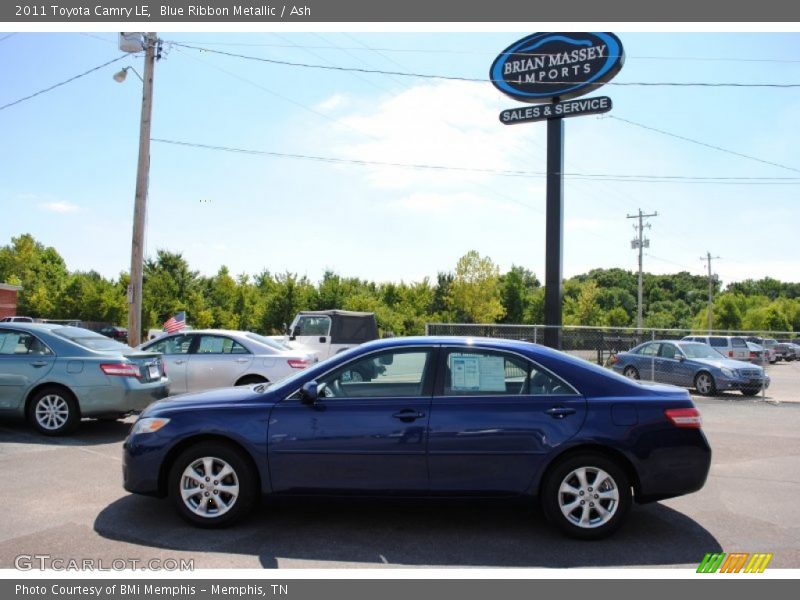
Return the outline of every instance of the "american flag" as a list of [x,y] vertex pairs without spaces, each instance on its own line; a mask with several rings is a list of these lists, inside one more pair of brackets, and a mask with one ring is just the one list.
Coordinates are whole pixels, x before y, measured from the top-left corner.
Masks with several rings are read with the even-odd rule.
[[185,319],[185,312],[181,311],[176,314],[166,321],[163,326],[167,333],[172,333],[183,330],[186,326]]

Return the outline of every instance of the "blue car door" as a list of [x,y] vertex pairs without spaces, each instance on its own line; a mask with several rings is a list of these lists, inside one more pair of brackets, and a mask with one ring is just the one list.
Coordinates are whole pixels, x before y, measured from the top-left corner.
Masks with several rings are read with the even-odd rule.
[[319,400],[311,405],[300,400],[299,393],[293,393],[276,404],[271,413],[268,434],[268,457],[272,487],[274,492],[357,491],[424,493],[428,490],[426,450],[433,378],[435,371],[435,350],[431,347],[416,347],[380,351],[356,359],[318,378]]
[[0,333],[0,410],[17,409],[21,404],[30,389],[52,369],[56,359],[54,353],[40,340],[30,333],[11,329],[2,329]]
[[432,493],[515,494],[526,490],[541,462],[556,448],[574,436],[582,426],[586,413],[586,400],[567,383],[518,354],[487,349],[456,347],[443,347],[440,353],[440,380],[432,401],[428,450],[428,460]]

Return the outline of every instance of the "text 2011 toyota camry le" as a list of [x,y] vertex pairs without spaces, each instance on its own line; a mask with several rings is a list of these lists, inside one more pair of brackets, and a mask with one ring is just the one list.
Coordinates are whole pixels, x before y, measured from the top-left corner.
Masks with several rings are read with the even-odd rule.
[[700,416],[686,390],[664,385],[643,385],[572,356],[530,343],[479,338],[419,337],[374,341],[335,356],[274,385],[222,389],[172,398],[152,404],[138,419],[124,445],[124,483],[130,492],[168,497],[182,517],[200,526],[225,526],[245,516],[263,495],[308,494],[427,497],[537,497],[547,518],[566,535],[590,540],[611,534],[622,524],[633,502],[642,503],[690,493],[704,486],[712,453],[702,430]]

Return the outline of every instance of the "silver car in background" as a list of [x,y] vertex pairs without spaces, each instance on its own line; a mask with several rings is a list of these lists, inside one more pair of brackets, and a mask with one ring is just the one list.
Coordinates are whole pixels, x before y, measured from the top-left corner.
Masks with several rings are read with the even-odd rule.
[[278,381],[316,362],[316,358],[306,352],[287,348],[280,343],[250,332],[231,330],[209,329],[174,333],[162,336],[138,346],[143,350],[161,353],[171,382],[170,394],[178,394],[216,388]]

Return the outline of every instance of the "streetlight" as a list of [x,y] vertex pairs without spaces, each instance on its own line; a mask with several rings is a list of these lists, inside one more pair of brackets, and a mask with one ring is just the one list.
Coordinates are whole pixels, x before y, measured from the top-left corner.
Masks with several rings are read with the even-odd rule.
[[114,80],[121,83],[126,79],[128,70],[133,70],[143,82],[143,89],[137,174],[132,242],[130,281],[128,289],[128,342],[130,346],[137,346],[141,341],[141,329],[144,234],[150,160],[150,139],[154,69],[158,40],[155,32],[145,34],[138,49],[136,43],[131,44],[131,39],[136,40],[140,34],[120,33],[120,50],[132,52],[145,49],[144,78],[132,67],[126,67],[113,75]]

